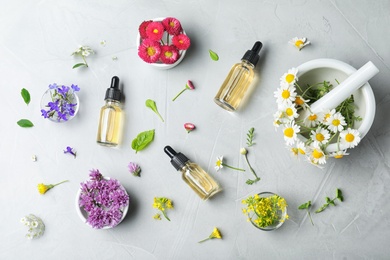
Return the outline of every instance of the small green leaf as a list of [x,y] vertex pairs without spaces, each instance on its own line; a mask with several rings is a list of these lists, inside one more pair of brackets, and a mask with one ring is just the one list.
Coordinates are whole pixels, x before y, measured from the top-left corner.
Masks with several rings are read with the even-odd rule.
[[73,69],[83,66],[89,67],[84,63],[77,63],[79,64],[75,64],[72,68]]
[[340,189],[337,189],[336,192],[336,197],[342,202],[344,200],[342,192]]
[[326,202],[329,203],[330,203],[331,199],[328,197],[326,197]]
[[209,52],[210,56],[212,60],[217,61],[219,60],[219,58],[218,54],[213,51],[210,49]]
[[247,143],[248,147],[249,147],[255,144],[253,141],[254,135],[254,129],[255,131],[254,127],[253,127],[249,129],[247,135]]
[[24,102],[28,105],[30,102],[30,95],[29,91],[24,88],[21,90],[21,95],[24,100]]
[[17,124],[21,127],[27,128],[32,127],[34,126],[32,122],[30,120],[26,119],[22,119],[18,121],[17,120]]
[[307,209],[311,207],[311,201],[309,201],[299,206],[298,209]]
[[147,99],[145,103],[146,107],[150,108],[153,111],[157,114],[162,122],[164,122],[164,120],[160,114],[159,114],[155,101],[151,100],[152,99]]
[[155,130],[153,129],[154,130],[150,130],[139,133],[135,139],[133,140],[131,145],[132,149],[136,151],[136,154],[139,150],[140,151],[147,147],[154,139]]

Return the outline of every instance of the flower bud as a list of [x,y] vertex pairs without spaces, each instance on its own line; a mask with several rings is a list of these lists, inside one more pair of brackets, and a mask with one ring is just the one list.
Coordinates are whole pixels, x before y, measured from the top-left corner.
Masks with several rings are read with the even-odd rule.
[[247,154],[247,150],[245,148],[241,148],[240,151],[240,152],[242,155],[246,155]]

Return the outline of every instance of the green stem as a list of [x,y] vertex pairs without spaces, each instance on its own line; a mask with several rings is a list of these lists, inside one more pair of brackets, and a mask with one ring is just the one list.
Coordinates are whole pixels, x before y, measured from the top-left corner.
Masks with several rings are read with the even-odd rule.
[[207,238],[202,240],[197,243],[202,243],[210,239],[210,237]]
[[307,208],[308,215],[313,226],[314,226],[313,220],[312,219],[311,214]]
[[185,88],[179,92],[172,100],[173,101],[174,101],[186,90],[188,89],[186,88]]
[[169,221],[170,221],[170,220],[166,214],[165,211],[161,211],[164,217]]
[[249,162],[248,157],[247,159],[247,154],[244,155],[247,163],[249,167],[251,172],[252,172],[256,179],[255,178],[255,182],[256,182],[261,179],[257,176],[257,175]]
[[157,114],[162,122],[164,122],[164,120],[160,114],[159,112],[155,113]]
[[65,182],[68,182],[68,180],[65,180],[61,182],[53,185],[53,187],[61,184]]
[[88,67],[87,60],[86,62],[85,56],[81,55],[83,60],[84,60],[85,66]]
[[228,168],[235,170],[241,171],[245,171],[245,169],[238,168],[230,166],[224,163],[222,163],[222,165]]

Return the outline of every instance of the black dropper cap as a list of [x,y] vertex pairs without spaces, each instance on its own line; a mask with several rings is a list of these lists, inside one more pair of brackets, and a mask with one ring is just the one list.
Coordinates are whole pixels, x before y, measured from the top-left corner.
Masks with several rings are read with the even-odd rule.
[[178,170],[182,169],[189,160],[185,155],[181,153],[177,153],[172,147],[168,146],[167,145],[164,149],[164,151],[171,159],[171,163],[174,167],[177,171]]
[[263,45],[262,44],[260,41],[256,41],[251,50],[248,50],[244,55],[242,59],[242,60],[246,60],[255,66],[256,66],[259,60],[259,53]]
[[117,76],[113,76],[115,77],[112,77],[110,89],[109,87],[106,91],[105,100],[109,99],[117,101],[121,101],[121,92],[119,88],[119,79]]

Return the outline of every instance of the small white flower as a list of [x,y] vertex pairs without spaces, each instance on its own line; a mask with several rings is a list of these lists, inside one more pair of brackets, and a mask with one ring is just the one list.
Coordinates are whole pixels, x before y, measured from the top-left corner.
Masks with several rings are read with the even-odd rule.
[[316,114],[311,114],[305,118],[304,121],[305,126],[310,127],[316,127],[314,126],[318,125],[319,121],[319,116]]
[[355,129],[348,128],[348,129],[341,132],[340,133],[341,144],[345,144],[349,147],[347,148],[353,148],[356,146],[357,146],[361,139],[360,137],[360,133]]
[[216,165],[215,166],[215,170],[218,171],[223,168],[223,156],[218,156],[220,157],[217,157]]
[[45,230],[45,226],[42,220],[38,217],[32,214],[29,214],[29,215],[22,218],[21,221],[24,225],[28,227],[28,232],[25,236],[29,239],[37,238],[43,235],[43,234]]
[[101,40],[100,43],[101,46],[105,47],[106,45],[106,40]]
[[281,120],[282,115],[282,111],[278,111],[272,116],[274,117],[273,124],[276,127],[274,128],[278,128],[282,123],[282,118]]
[[315,164],[325,164],[326,162],[326,156],[324,152],[322,150],[318,145],[314,145],[310,147],[310,153],[309,157],[311,162],[312,162]]
[[283,115],[289,119],[290,120],[292,120],[300,116],[299,115],[297,112],[297,110],[293,104],[289,104],[291,105],[285,105],[283,108]]
[[294,143],[297,138],[297,133],[301,132],[300,131],[300,126],[297,125],[293,122],[289,122],[285,127],[283,130],[284,136],[284,140],[286,141],[287,145],[291,145],[294,144]]
[[72,55],[80,55],[86,57],[90,55],[90,54],[94,54],[94,51],[88,46],[80,46],[79,48],[72,53]]
[[297,95],[294,102],[295,104],[296,105],[302,107],[305,111],[308,106],[308,104],[306,104],[310,101],[309,99],[305,100],[302,96],[298,95]]
[[296,144],[296,148],[297,147],[299,153],[303,155],[307,154],[306,153],[306,148],[305,144],[301,141],[298,140]]
[[337,132],[341,132],[347,124],[346,125],[345,119],[342,115],[342,114],[338,112],[333,115],[327,120],[328,127],[331,131],[335,133]]
[[37,160],[37,156],[36,155],[32,155],[31,159],[32,159],[33,162],[36,162]]
[[323,128],[319,127],[314,131],[313,129],[311,132],[310,138],[313,140],[314,144],[326,144],[328,141],[330,137],[330,135],[329,131]]
[[331,116],[333,116],[336,112],[336,110],[334,109],[328,109],[319,114],[320,121],[321,119],[323,123],[327,124]]
[[281,87],[277,89],[278,90],[274,92],[274,97],[278,98],[277,99],[277,102],[279,107],[283,107],[284,105],[288,105],[292,104],[295,100],[296,92],[295,93],[296,90],[294,86],[291,86],[287,84],[281,84]]
[[287,73],[284,73],[280,79],[281,83],[285,83],[289,85],[294,85],[294,83],[298,80],[297,76],[298,70],[297,68],[290,68]]
[[305,38],[301,38],[295,37],[293,38],[288,42],[298,48],[300,50],[304,47],[310,44],[310,41],[306,41],[308,40]]
[[329,156],[334,158],[336,159],[340,159],[344,157],[342,156],[348,155],[350,154],[346,152],[348,151],[346,150],[341,150],[343,151],[339,151],[331,153]]

